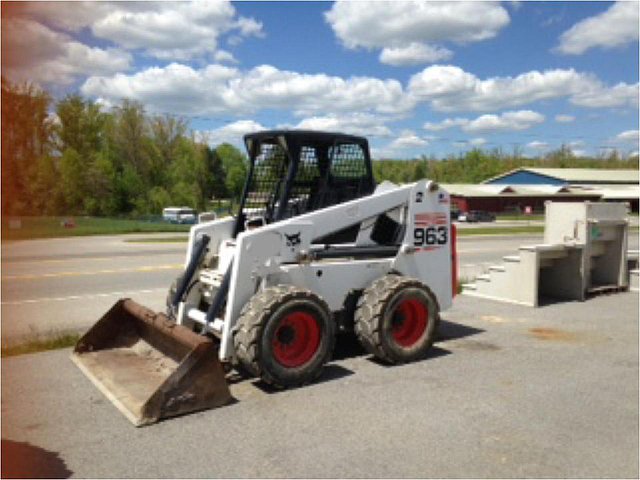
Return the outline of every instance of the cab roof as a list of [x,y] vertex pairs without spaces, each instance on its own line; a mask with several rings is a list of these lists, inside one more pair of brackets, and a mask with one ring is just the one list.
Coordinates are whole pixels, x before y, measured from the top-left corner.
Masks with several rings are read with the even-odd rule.
[[255,141],[259,143],[266,143],[276,142],[278,137],[282,137],[286,140],[287,144],[302,143],[308,143],[324,145],[333,145],[336,141],[342,143],[354,143],[368,147],[368,143],[366,138],[358,136],[340,133],[309,130],[290,130],[282,129],[280,130],[268,130],[246,134],[244,140],[246,145]]

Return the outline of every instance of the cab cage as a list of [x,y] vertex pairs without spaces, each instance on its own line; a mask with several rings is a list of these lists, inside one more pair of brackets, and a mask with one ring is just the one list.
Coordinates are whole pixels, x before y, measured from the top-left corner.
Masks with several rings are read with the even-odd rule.
[[334,133],[299,130],[274,130],[248,134],[244,138],[250,161],[250,168],[244,188],[234,231],[234,237],[245,229],[245,222],[253,218],[262,218],[265,223],[271,223],[372,194],[375,188],[367,139],[361,137]]

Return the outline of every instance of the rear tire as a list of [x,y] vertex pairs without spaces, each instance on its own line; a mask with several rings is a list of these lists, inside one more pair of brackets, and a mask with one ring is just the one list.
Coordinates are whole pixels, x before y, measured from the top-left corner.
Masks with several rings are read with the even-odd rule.
[[382,361],[392,364],[405,363],[423,358],[433,343],[440,319],[437,299],[430,289],[418,280],[397,275],[386,275],[373,282],[363,293],[359,300],[355,315],[355,332],[360,342],[367,351]]
[[234,337],[234,344],[237,361],[241,367],[249,373],[276,387],[284,388],[299,386],[314,380],[320,375],[324,364],[330,360],[335,342],[335,323],[328,307],[321,298],[307,290],[287,285],[268,288],[254,295],[242,310]]

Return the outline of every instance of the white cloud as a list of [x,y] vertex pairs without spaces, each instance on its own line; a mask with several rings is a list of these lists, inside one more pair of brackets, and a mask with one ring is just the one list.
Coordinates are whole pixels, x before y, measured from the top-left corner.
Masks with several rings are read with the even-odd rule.
[[395,150],[413,148],[423,147],[428,145],[429,143],[427,140],[416,135],[413,131],[409,130],[405,130],[401,132],[399,137],[395,139],[390,143],[389,148]]
[[196,132],[196,137],[199,141],[203,141],[214,147],[222,143],[229,143],[235,145],[242,145],[242,137],[246,134],[266,129],[259,123],[252,120],[239,120],[218,128],[210,130]]
[[381,63],[397,66],[418,65],[418,64],[433,63],[442,60],[446,60],[452,57],[453,52],[445,48],[414,42],[404,47],[389,47],[385,48],[381,51],[379,59]]
[[283,70],[267,65],[259,66],[244,72],[234,68],[213,64],[198,70],[175,62],[165,67],[154,67],[129,75],[120,74],[110,77],[89,77],[81,88],[83,94],[115,102],[124,97],[140,101],[151,110],[189,115],[210,114],[241,114],[269,108],[291,110],[299,116],[316,114],[331,115],[344,112],[379,113],[388,114],[408,111],[414,106],[407,97],[400,82],[393,80],[384,80],[368,77],[352,77],[347,79],[323,74],[304,74]]
[[229,52],[224,50],[219,50],[214,53],[213,58],[216,62],[223,63],[225,62],[237,64],[238,60]]
[[628,130],[622,132],[616,136],[616,140],[624,142],[637,143],[640,141],[640,131],[636,130]]
[[385,146],[381,147],[372,147],[371,152],[372,158],[376,159],[391,158],[407,158],[408,156],[412,156],[416,149],[421,149],[429,145],[429,141],[427,138],[419,136],[412,130],[402,130],[397,138],[396,138]]
[[233,5],[227,0],[213,1],[197,0],[189,2],[78,2],[24,2],[7,7],[8,16],[3,5],[3,29],[13,21],[25,20],[51,26],[64,32],[77,32],[87,28],[95,37],[110,41],[119,47],[128,50],[137,50],[159,59],[184,61],[209,55],[214,58],[221,35],[231,33],[240,41],[249,36],[264,37],[261,23],[252,18],[239,17]]
[[575,121],[575,116],[564,114],[559,114],[555,116],[555,121],[559,123],[570,123],[574,121]]
[[324,16],[336,35],[347,48],[383,49],[379,60],[392,65],[409,65],[442,60],[451,56],[451,51],[434,44],[449,42],[461,44],[480,41],[495,37],[499,31],[509,23],[510,19],[507,11],[497,2],[428,2],[416,0],[390,1],[358,1],[338,0]]
[[236,11],[229,1],[196,1],[194,2],[168,2],[150,3],[149,8],[143,11],[128,11],[117,8],[91,25],[92,33],[97,37],[109,40],[125,48],[135,50],[143,50],[149,55],[166,60],[187,60],[216,51],[219,36],[232,30],[238,31],[240,35],[262,35],[262,25],[255,20],[242,17],[236,20]]
[[527,144],[526,147],[530,149],[537,150],[545,150],[549,148],[549,144],[547,142],[539,141],[532,141]]
[[281,70],[269,65],[262,65],[233,80],[230,85],[233,94],[248,106],[255,104],[275,108],[293,109],[300,114],[321,112],[326,113],[333,113],[345,111],[366,111],[371,110],[382,113],[394,113],[408,110],[413,106],[407,102],[401,83],[396,80],[382,80],[370,77],[351,77],[347,79],[323,74],[305,74]]
[[356,2],[340,0],[335,3],[325,16],[335,33],[347,48],[365,47],[370,48],[405,45],[415,42],[435,42],[450,41],[462,43],[479,41],[494,37],[498,31],[509,23],[509,16],[506,10],[496,2],[454,2],[392,1]]
[[481,137],[477,137],[470,140],[469,141],[470,144],[474,146],[481,146],[487,143],[486,139],[485,139]]
[[583,157],[587,156],[587,150],[583,149],[574,148],[570,148],[572,154],[576,157]]
[[[207,114],[222,114],[233,113],[233,100],[228,90],[227,83],[239,74],[235,68],[213,65],[197,70],[182,64],[173,63],[162,68],[154,67],[131,74],[117,74],[111,77],[90,76],[81,87],[81,92],[86,95],[100,98],[107,102],[117,103],[124,98],[140,101],[151,111],[188,115]],[[241,113],[241,109],[236,109]]]
[[255,20],[255,19],[244,17],[240,17],[235,25],[239,30],[240,34],[246,37],[253,36],[260,37],[260,38],[265,36],[262,23]]
[[[76,32],[92,24],[100,18],[108,14],[114,7],[112,3],[108,2],[75,1],[71,2],[15,2],[5,8],[3,4],[3,18],[6,12],[8,18],[15,18],[30,19],[62,30]],[[137,11],[141,6],[139,2],[122,2],[118,8]]]
[[357,113],[352,114],[324,116],[317,116],[304,119],[297,124],[294,128],[325,131],[334,131],[369,137],[386,137],[390,136],[392,132],[388,127],[384,125],[384,119],[376,115]]
[[580,55],[592,48],[611,48],[638,41],[639,35],[639,6],[637,1],[618,1],[606,11],[598,15],[582,20],[561,35],[557,51],[564,54]]
[[463,126],[462,129],[467,132],[486,132],[509,131],[518,131],[528,129],[537,124],[544,122],[545,117],[539,113],[529,110],[515,111],[505,112],[499,115],[487,114],[481,116]]
[[590,84],[582,91],[578,91],[571,99],[572,103],[582,106],[594,108],[599,108],[623,106],[631,105],[638,106],[638,94],[639,84],[632,85],[624,83],[620,83],[612,87],[605,87],[601,82],[595,81]]
[[130,69],[133,61],[132,57],[128,52],[112,48],[104,49],[88,46],[73,40],[67,34],[56,32],[37,22],[19,17],[3,20],[2,37],[2,65],[6,75],[14,81],[28,80],[43,83],[70,84],[77,76],[90,74],[107,75]]
[[434,110],[445,111],[467,110],[482,111],[489,111],[529,104],[533,102],[567,96],[573,104],[590,107],[603,107],[624,106],[638,103],[638,85],[619,84],[613,87],[607,87],[593,75],[579,73],[572,69],[558,69],[541,72],[535,71],[526,72],[516,77],[495,77],[482,80],[458,67],[449,65],[433,65],[410,77],[408,92],[415,100],[429,102]]
[[545,117],[539,113],[529,110],[503,112],[499,115],[489,114],[482,115],[473,120],[462,118],[445,119],[444,121],[437,123],[425,123],[424,128],[431,131],[439,131],[450,128],[459,127],[465,132],[476,133],[482,132],[486,133],[502,131],[518,131],[527,129],[543,122]]
[[465,118],[454,118],[452,119],[446,119],[440,122],[436,123],[428,122],[423,125],[423,128],[430,131],[441,131],[450,128],[456,127],[460,127],[468,124],[469,120]]

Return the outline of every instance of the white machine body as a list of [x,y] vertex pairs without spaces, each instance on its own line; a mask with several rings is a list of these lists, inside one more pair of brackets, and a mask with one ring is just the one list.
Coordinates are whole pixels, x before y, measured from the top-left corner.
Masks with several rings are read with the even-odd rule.
[[[202,235],[210,237],[208,250],[194,276],[197,280],[179,305],[177,322],[189,326],[200,323],[220,339],[219,358],[225,362],[234,356],[233,331],[243,307],[257,291],[276,285],[288,284],[306,288],[323,298],[334,313],[343,310],[348,294],[364,289],[378,278],[392,272],[417,279],[430,288],[436,297],[441,310],[448,308],[455,293],[455,274],[453,266],[449,194],[432,181],[422,180],[415,183],[399,186],[386,182],[379,185],[371,195],[242,232],[232,239],[234,218],[225,218],[191,227],[185,265],[189,263],[195,244]],[[211,302],[223,281],[227,268],[231,268],[228,295],[222,317],[207,322],[203,305]],[[377,220],[382,214],[391,220],[387,227],[397,226],[398,237],[392,246],[376,243],[371,235]],[[355,243],[329,245],[314,243],[314,239],[360,224]]]

